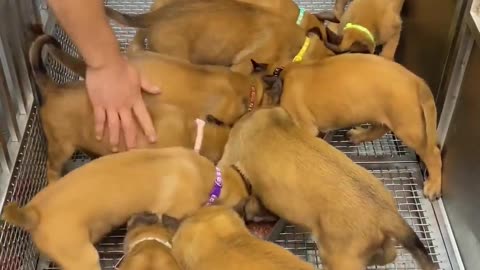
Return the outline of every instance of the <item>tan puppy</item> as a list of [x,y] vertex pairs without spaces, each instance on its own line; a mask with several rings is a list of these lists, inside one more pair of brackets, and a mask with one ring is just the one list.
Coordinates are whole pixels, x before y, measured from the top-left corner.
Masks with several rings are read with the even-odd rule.
[[[365,46],[373,54],[376,46],[383,45],[380,55],[388,59],[393,60],[399,41],[401,32],[402,24],[400,13],[403,6],[404,0],[353,0],[347,10],[343,12],[348,0],[337,0],[335,4],[335,13],[340,21],[337,34],[342,37],[341,40],[334,41],[334,43],[340,43],[338,47],[332,46],[327,46],[331,49],[337,52],[351,50],[351,51],[362,50]],[[331,15],[324,16],[320,14],[317,18],[329,20]]]
[[294,60],[299,62],[320,59],[333,55],[325,46],[322,41],[322,30],[316,27],[306,31],[292,22],[285,22],[285,19],[258,6],[236,1],[218,0],[176,0],[158,9],[148,13],[136,15],[126,15],[109,8],[105,9],[109,17],[124,25],[148,29],[147,34],[148,46],[151,50],[163,53],[198,64],[204,64],[228,66],[233,70],[248,74],[252,71],[251,58],[260,63],[265,63],[272,66],[272,72],[275,67],[286,66]]
[[243,117],[233,127],[222,158],[219,163],[223,166],[235,165],[251,186],[252,194],[262,201],[265,207],[282,218],[310,229],[317,240],[322,261],[328,270],[356,270],[365,269],[368,264],[387,264],[395,260],[396,252],[393,238],[410,251],[423,270],[433,270],[435,267],[424,246],[415,233],[396,210],[394,199],[379,180],[362,167],[354,163],[344,154],[323,140],[312,136],[296,126],[294,122],[282,107],[270,109],[260,109]]
[[[126,151],[125,141],[121,140],[117,149],[112,150],[109,141],[107,143],[108,133],[103,141],[96,140],[94,128],[94,117],[93,110],[90,104],[84,82],[79,81],[63,85],[55,84],[46,74],[41,62],[40,52],[44,43],[52,40],[50,36],[42,36],[33,43],[30,53],[30,59],[37,82],[41,90],[44,103],[40,109],[41,120],[48,144],[47,178],[49,183],[56,180],[60,177],[64,163],[71,157],[75,150],[82,150],[95,157],[110,154],[114,151]],[[182,146],[194,149],[212,161],[217,162],[222,155],[230,127],[224,125],[220,126],[194,117],[206,118],[200,115],[202,108],[189,114],[179,107],[164,103],[173,100],[161,95],[150,95],[145,94],[144,99],[156,130],[160,135],[156,143],[150,144],[144,135],[140,134],[137,147],[142,148],[148,147],[157,148],[176,146]],[[211,109],[216,110],[213,102],[206,101],[203,105],[206,113]],[[212,92],[211,96],[205,96],[203,99],[223,99]],[[198,102],[202,102],[202,96],[192,94],[187,98],[199,97]],[[187,101],[183,103],[176,103],[184,108],[189,108]],[[226,115],[211,111],[220,118]],[[226,106],[234,103],[227,101]],[[202,88],[195,91],[201,92]],[[239,115],[244,110],[240,109]],[[211,104],[211,108],[205,107]],[[190,100],[192,105],[196,104]],[[174,87],[171,91],[177,90]]]
[[[294,22],[305,30],[311,29],[315,27],[320,28],[325,37],[325,35],[323,24],[312,14],[299,7],[293,0],[265,0],[261,1],[255,0],[236,0],[238,1],[259,6],[279,16],[283,17],[290,22]],[[133,51],[144,48],[148,31],[139,28],[133,40],[129,45],[129,51]],[[156,10],[176,0],[155,0],[150,9],[152,11]],[[336,17],[330,13],[324,12],[315,15],[322,17],[323,19],[336,20]],[[234,1],[232,0],[224,0],[227,1]]]
[[[112,229],[125,223],[132,215],[146,211],[159,214],[166,214],[180,219],[192,213],[210,201],[233,207],[249,195],[240,175],[230,167],[216,169],[213,163],[191,150],[179,147],[158,149],[138,149],[101,157],[71,172],[58,181],[49,185],[38,193],[27,205],[20,209],[16,203],[9,203],[4,209],[2,219],[28,231],[39,250],[55,262],[64,270],[100,270],[99,257],[93,244],[98,241]],[[212,200],[214,194],[217,199]]]
[[154,269],[165,270],[181,270],[171,252],[171,243],[172,233],[167,229],[161,225],[161,221],[156,214],[146,212],[134,215],[128,222],[127,231],[124,242],[124,257],[122,257],[119,270],[150,270]]
[[213,206],[200,209],[191,216],[187,218],[178,226],[178,221],[167,216],[162,216],[163,223],[173,229],[179,227],[172,240],[172,253],[183,269],[188,270],[218,270],[222,269],[237,270],[249,269],[254,270],[314,270],[313,266],[303,261],[288,251],[273,243],[261,240],[254,236],[249,232],[240,216],[230,208],[219,206]]
[[[137,68],[151,83],[162,87],[161,101],[167,103],[175,105],[186,111],[190,117],[203,117],[210,114],[219,124],[230,126],[243,114],[259,106],[268,105],[278,99],[278,93],[264,93],[266,83],[260,73],[245,75],[232,71],[227,68],[218,66],[194,65],[182,60],[149,51],[138,51],[137,53],[128,55],[129,62]],[[84,62],[71,56],[63,51],[58,47],[49,46],[50,52],[57,60],[83,77],[85,77],[86,67]],[[251,69],[256,72],[262,65],[250,60]]]
[[427,167],[429,176],[424,188],[425,195],[432,200],[440,196],[442,183],[441,176],[442,161],[437,143],[436,125],[437,119],[435,103],[431,92],[427,84],[420,78],[399,64],[376,55],[362,54],[345,54],[330,58],[315,64],[293,66],[281,74],[283,78],[283,95],[281,99],[281,106],[285,108],[299,125],[313,135],[323,132],[360,125],[366,123],[374,124],[371,128],[367,129],[360,128],[352,129],[349,133],[351,141],[356,144],[365,141],[375,140],[381,137],[390,130],[408,146],[415,150]]

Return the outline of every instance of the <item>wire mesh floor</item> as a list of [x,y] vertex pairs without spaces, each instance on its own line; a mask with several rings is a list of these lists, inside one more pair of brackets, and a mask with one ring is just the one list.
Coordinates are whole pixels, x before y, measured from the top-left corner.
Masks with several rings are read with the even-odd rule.
[[[329,142],[352,158],[355,162],[360,162],[382,181],[395,197],[401,214],[415,230],[426,246],[435,262],[439,263],[439,269],[452,270],[435,216],[431,203],[423,198],[421,185],[422,177],[419,166],[416,162],[415,154],[406,147],[392,134],[387,134],[378,140],[361,144],[357,146],[350,143],[345,135],[346,130],[341,130],[330,134]],[[9,191],[9,200],[15,200],[23,203],[31,198],[45,183],[45,142],[39,128],[37,115],[33,115],[31,124],[28,129],[31,134],[26,140],[23,158],[19,160],[17,177],[12,180]],[[54,264],[42,258],[35,266],[37,254],[27,234],[18,229],[0,223],[0,269],[9,270],[58,269]],[[316,247],[309,234],[291,225],[287,225],[274,241],[295,254],[321,268],[321,264],[317,252]],[[101,259],[102,269],[113,269],[122,255],[122,243],[125,232],[123,227],[106,236],[97,246]],[[153,0],[106,0],[106,4],[122,12],[139,13],[148,9]],[[394,264],[371,269],[393,269],[412,270],[417,269],[411,255],[399,247],[397,259]],[[65,82],[79,78],[64,67],[49,58],[48,62],[50,75],[58,82]],[[295,0],[299,5],[310,11],[320,11],[332,8],[334,0]],[[124,50],[134,35],[136,29],[123,27],[111,23],[119,41],[121,49]],[[57,37],[64,50],[75,55],[76,49],[60,27],[54,26],[50,33]],[[89,157],[79,152],[72,157],[72,159],[66,170],[71,170],[89,161]],[[28,183],[24,192],[20,187]]]
[[[364,166],[372,173],[383,182],[386,187],[390,190],[396,201],[399,212],[402,216],[415,231],[426,247],[434,262],[437,263],[438,269],[452,269],[447,254],[433,210],[431,203],[423,197],[421,184],[423,177],[417,164],[369,164]],[[312,263],[319,269],[322,269],[320,260],[316,246],[309,232],[304,231],[292,225],[287,225],[277,238],[275,242],[303,259]],[[385,269],[412,270],[419,269],[410,253],[400,247],[397,247],[397,258],[393,264],[382,266],[369,267],[368,269]]]

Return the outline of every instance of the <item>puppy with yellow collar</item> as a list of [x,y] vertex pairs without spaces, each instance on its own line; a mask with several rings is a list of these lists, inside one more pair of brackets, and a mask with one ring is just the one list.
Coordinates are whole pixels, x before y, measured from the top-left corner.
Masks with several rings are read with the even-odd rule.
[[177,0],[149,13],[134,15],[123,14],[112,9],[106,8],[107,15],[122,25],[146,29],[148,49],[183,59],[195,64],[228,66],[234,71],[249,74],[252,70],[250,59],[276,67],[289,64],[309,40],[308,46],[304,54],[303,60],[316,60],[335,55],[323,45],[325,38],[320,27],[316,26],[306,31],[293,22],[286,22],[284,18],[256,5],[236,1],[216,0],[199,0],[193,1]]
[[161,221],[157,215],[147,212],[132,215],[127,225],[127,233],[124,242],[124,255],[117,265],[120,265],[119,270],[150,270],[154,269],[165,270],[181,270],[171,252],[171,243],[172,233],[166,228],[162,226]]
[[[404,0],[353,0],[345,12],[343,12],[348,0],[337,0],[335,6],[335,12],[339,22],[337,33],[339,38],[331,42],[340,45],[336,46],[327,45],[327,47],[336,52],[353,51],[361,51],[367,48],[370,53],[374,53],[376,46],[383,45],[380,55],[393,61],[399,41],[402,27],[402,22],[400,13],[403,6]],[[319,15],[319,19],[331,20],[332,15]]]
[[[305,30],[309,30],[317,26],[325,36],[325,28],[322,22],[317,19],[316,16],[320,16],[325,19],[335,20],[335,16],[327,12],[324,12],[313,14],[300,7],[292,0],[264,0],[260,1],[256,0],[235,0],[237,1],[258,6],[285,19],[288,22],[294,22]],[[132,41],[129,45],[128,49],[132,51],[138,50],[139,48],[143,49],[145,45],[145,40],[147,35],[147,31],[143,29],[138,29],[137,33]],[[168,4],[179,0],[155,0],[150,9],[152,11],[159,9]],[[234,0],[224,0],[227,1],[236,1]]]

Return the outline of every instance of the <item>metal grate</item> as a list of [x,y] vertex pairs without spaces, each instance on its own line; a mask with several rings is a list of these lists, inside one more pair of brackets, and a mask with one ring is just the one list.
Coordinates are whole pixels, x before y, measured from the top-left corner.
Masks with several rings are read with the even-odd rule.
[[[40,124],[37,108],[33,107],[24,137],[7,193],[6,202],[15,201],[22,205],[26,203],[39,191],[46,185],[46,142]],[[35,248],[30,238],[28,233],[16,227],[12,226],[0,221],[0,241],[1,245],[0,252],[0,269],[5,270],[15,270],[20,269],[31,270],[35,269],[38,256],[38,252]]]
[[[355,146],[349,143],[344,130],[333,133],[329,141],[356,161],[369,161],[373,162],[365,165],[391,190],[395,197],[401,214],[417,232],[427,246],[432,257],[439,264],[441,269],[451,269],[439,229],[435,219],[431,204],[422,197],[421,187],[417,184],[423,180],[417,164],[395,164],[391,161],[415,161],[414,155],[392,135],[388,134],[379,140],[365,143],[359,146]],[[33,110],[22,153],[16,167],[18,170],[11,182],[7,199],[25,203],[45,185],[45,140],[40,129],[37,111]],[[34,269],[36,265],[37,252],[27,234],[18,229],[0,223],[0,242],[2,246],[0,253],[0,269],[4,270],[28,269]],[[303,232],[288,224],[275,242],[317,266],[321,268],[315,245],[311,239],[309,233]],[[97,246],[101,259],[102,269],[113,269],[122,254],[122,243],[125,232],[123,227],[106,236]],[[122,12],[139,13],[148,10],[152,0],[108,0],[105,4]],[[50,75],[58,82],[65,82],[79,78],[52,59],[47,60]],[[334,0],[296,0],[298,4],[310,11],[320,11],[332,8]],[[121,49],[124,50],[133,37],[136,29],[117,26],[112,21],[112,26],[119,41]],[[77,56],[77,50],[59,26],[54,26],[52,33],[62,45],[65,51]],[[389,265],[386,269],[415,269],[411,256],[399,248],[399,255],[394,265]],[[89,161],[89,157],[78,151],[72,158],[71,166],[77,167]],[[59,269],[47,260],[41,260],[38,269]],[[386,161],[390,164],[381,164]]]
[[331,134],[327,135],[327,139],[331,144],[351,158],[356,161],[388,162],[397,161],[416,161],[416,154],[399,140],[395,135],[390,132],[386,134],[381,138],[374,141],[365,142],[358,145],[355,145],[349,141],[347,134],[349,129],[342,129],[331,133]]
[[[418,183],[424,181],[417,164],[370,164],[366,166],[369,170],[372,173],[383,182],[386,187],[390,190],[396,201],[399,212],[402,216],[415,231],[426,247],[434,262],[438,264],[439,269],[448,270],[452,268],[448,259],[447,252],[441,238],[440,229],[437,224],[431,203],[422,196],[422,187]],[[318,269],[322,269],[316,246],[311,237],[310,233],[297,228],[292,225],[287,225],[281,233],[275,242],[304,259],[314,264]],[[390,264],[383,267],[371,267],[367,269],[384,269],[413,270],[418,269],[412,256],[407,251],[400,247],[397,247],[397,258],[394,264]]]

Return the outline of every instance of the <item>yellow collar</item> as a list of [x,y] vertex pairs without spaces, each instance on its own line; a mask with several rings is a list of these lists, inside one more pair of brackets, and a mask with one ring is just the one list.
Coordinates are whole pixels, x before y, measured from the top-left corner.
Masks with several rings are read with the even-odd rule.
[[366,27],[356,24],[351,23],[347,23],[343,30],[354,29],[364,33],[368,37],[375,47],[375,39],[373,35]]
[[294,58],[292,62],[299,62],[303,61],[303,58],[310,44],[311,40],[308,36],[305,39],[304,43],[302,47],[295,57]]

